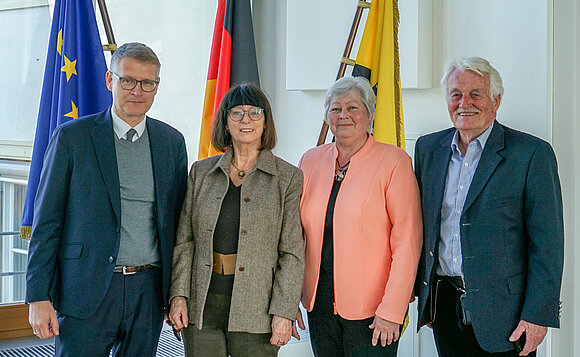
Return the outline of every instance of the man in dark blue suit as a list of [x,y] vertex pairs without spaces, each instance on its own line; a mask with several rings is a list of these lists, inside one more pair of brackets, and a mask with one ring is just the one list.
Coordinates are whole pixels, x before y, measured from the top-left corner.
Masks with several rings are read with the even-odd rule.
[[56,356],[108,356],[111,348],[115,356],[151,356],[155,354],[167,302],[174,237],[186,187],[187,159],[184,138],[178,131],[166,124],[146,116],[158,91],[160,62],[151,48],[139,43],[129,43],[120,47],[111,58],[111,70],[106,73],[106,85],[113,94],[113,106],[104,112],[71,121],[56,129],[48,147],[35,203],[35,216],[29,250],[26,300],[30,306],[29,320],[35,334],[43,339],[56,335]]
[[503,84],[499,74],[483,57],[456,58],[447,63],[442,80],[453,128],[421,137],[416,143],[415,169],[422,197],[424,242],[415,288],[418,298],[418,328],[425,324],[432,326],[439,356],[500,356],[535,355],[535,350],[545,337],[548,327],[559,327],[559,300],[563,266],[563,220],[561,192],[555,156],[550,145],[541,139],[509,128],[495,121],[503,93]]

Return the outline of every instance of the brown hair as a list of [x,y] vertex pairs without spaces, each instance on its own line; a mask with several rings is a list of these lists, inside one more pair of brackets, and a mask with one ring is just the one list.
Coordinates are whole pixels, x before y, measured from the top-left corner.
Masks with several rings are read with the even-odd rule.
[[223,151],[228,147],[232,145],[231,135],[226,131],[227,119],[227,112],[232,108],[239,105],[251,105],[264,109],[265,127],[261,140],[261,145],[260,149],[272,150],[276,144],[276,132],[270,104],[264,92],[258,87],[251,83],[241,83],[230,88],[223,97],[215,114],[214,119],[211,136],[211,143],[214,148],[219,151]]

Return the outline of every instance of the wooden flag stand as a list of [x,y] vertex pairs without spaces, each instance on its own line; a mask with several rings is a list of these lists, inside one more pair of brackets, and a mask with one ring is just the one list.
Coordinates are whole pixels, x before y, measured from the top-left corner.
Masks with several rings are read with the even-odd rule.
[[[361,18],[364,10],[370,8],[370,2],[363,0],[357,1],[357,7],[351,28],[339,67],[338,73],[336,78],[337,80],[343,77],[346,71],[347,65],[354,66],[356,61],[350,58],[350,56],[352,49],[356,36]],[[317,144],[317,146],[324,144],[329,129],[328,124],[324,121],[321,129]]]

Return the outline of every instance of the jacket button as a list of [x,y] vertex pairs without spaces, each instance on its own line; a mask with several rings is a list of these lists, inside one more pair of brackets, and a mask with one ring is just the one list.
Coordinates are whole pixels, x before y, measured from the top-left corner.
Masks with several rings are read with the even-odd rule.
[[246,230],[242,230],[240,233],[243,235],[246,235],[247,233],[247,231]]
[[433,252],[431,251],[429,251],[429,254],[432,258],[433,256]]
[[246,269],[243,267],[239,267],[239,271],[243,271]]
[[116,227],[116,231],[117,233],[120,232],[120,227]]
[[113,263],[114,259],[111,255],[108,259],[109,264],[110,263]]
[[246,203],[250,201],[250,198],[246,197],[245,199],[244,197],[244,202],[246,202]]
[[423,281],[423,284],[426,286],[428,286],[428,283],[425,281]]

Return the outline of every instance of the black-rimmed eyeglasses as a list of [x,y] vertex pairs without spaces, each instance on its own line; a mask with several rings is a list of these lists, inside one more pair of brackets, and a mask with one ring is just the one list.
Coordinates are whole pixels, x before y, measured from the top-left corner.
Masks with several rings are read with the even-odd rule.
[[153,92],[156,88],[160,80],[137,80],[133,78],[129,77],[122,77],[114,72],[110,72],[117,77],[120,83],[122,89],[127,90],[132,90],[137,87],[137,83],[140,83],[141,89],[145,92]]

